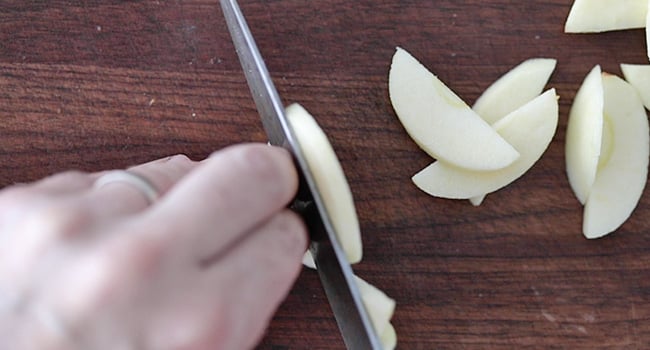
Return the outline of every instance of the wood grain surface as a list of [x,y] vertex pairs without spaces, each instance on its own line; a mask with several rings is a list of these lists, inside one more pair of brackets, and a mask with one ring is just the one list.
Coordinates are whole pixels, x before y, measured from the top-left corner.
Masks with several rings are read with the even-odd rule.
[[[347,1],[241,0],[241,5],[285,103],[299,102],[312,112],[329,136],[350,181],[360,217],[365,246],[365,259],[354,271],[398,300],[394,323],[402,349],[650,349],[650,189],[646,192],[634,214],[615,234],[590,242],[581,235],[582,209],[569,188],[564,167],[564,141],[569,108],[580,83],[596,63],[612,74],[620,74],[619,63],[646,63],[643,29],[588,35],[564,35],[563,28],[572,0],[440,0],[436,1],[374,0]],[[34,180],[54,172],[72,168],[91,171],[120,167],[182,152],[198,160],[224,146],[238,142],[266,141],[217,1],[198,0],[176,1],[42,1],[0,0],[0,186]],[[511,186],[488,197],[478,209],[467,202],[435,199],[417,190],[409,178],[431,161],[406,135],[391,107],[387,91],[387,73],[396,45],[409,50],[470,104],[499,76],[528,57],[558,58],[558,66],[549,84],[560,93],[560,125],[551,146],[534,168]],[[342,341],[315,272],[305,270],[273,320],[259,349],[343,349]]]

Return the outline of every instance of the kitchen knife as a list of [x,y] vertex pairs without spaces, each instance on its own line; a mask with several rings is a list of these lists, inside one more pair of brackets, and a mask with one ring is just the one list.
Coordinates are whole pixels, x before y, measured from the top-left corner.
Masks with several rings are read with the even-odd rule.
[[288,149],[291,153],[301,176],[301,188],[294,206],[302,215],[310,232],[311,241],[309,248],[314,258],[321,281],[344,341],[349,350],[381,350],[382,346],[363,304],[352,270],[345,254],[341,247],[329,216],[324,206],[313,176],[286,118],[285,109],[238,4],[236,0],[219,0],[244,73],[270,143]]

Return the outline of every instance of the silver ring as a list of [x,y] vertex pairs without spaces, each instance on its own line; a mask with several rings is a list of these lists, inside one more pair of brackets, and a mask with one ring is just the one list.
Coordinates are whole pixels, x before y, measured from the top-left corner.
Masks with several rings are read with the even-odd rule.
[[98,178],[94,183],[93,187],[97,189],[112,183],[122,183],[130,185],[144,195],[150,204],[154,203],[161,196],[157,188],[147,179],[135,173],[124,170],[115,170],[107,173]]

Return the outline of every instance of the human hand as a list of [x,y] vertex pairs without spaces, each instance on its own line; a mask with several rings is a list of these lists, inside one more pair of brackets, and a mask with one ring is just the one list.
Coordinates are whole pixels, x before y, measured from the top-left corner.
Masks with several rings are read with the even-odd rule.
[[274,311],[285,296],[300,270],[307,239],[303,222],[285,207],[296,193],[298,179],[289,154],[281,149],[264,145],[238,145],[219,151],[205,161],[195,162],[183,156],[176,156],[133,167],[127,170],[149,181],[161,197],[152,202],[132,183],[117,181],[97,186],[96,181],[105,173],[66,172],[46,178],[33,184],[13,186],[0,191],[0,348],[23,349],[244,349],[253,347],[260,339]]

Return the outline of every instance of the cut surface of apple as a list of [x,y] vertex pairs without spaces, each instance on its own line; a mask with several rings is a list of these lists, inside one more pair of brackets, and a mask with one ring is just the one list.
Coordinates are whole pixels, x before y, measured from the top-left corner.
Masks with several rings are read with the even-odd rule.
[[[501,118],[519,108],[541,94],[555,69],[557,60],[548,58],[533,58],[525,61],[512,69],[502,76],[486,89],[477,100],[472,108],[476,112],[487,122],[492,125]],[[470,202],[475,206],[481,205],[486,195],[479,196],[470,198]]]
[[538,160],[547,148],[555,133],[558,122],[558,104],[555,89],[551,89],[504,117],[494,124],[494,129],[519,151],[521,155],[514,163],[503,169],[492,171],[471,171],[454,166],[443,161],[436,161],[415,175],[411,179],[422,190],[436,197],[456,199],[466,199],[495,191],[507,185],[521,176]]
[[414,141],[425,151],[435,159],[442,160],[461,168],[476,170],[494,170],[503,168],[513,163],[519,156],[518,152],[495,131],[484,120],[433,74],[405,50],[397,48],[392,61],[389,76],[389,92],[392,105],[403,126]]
[[650,109],[650,65],[625,64],[621,64],[621,70],[624,76],[625,80],[633,86],[637,91],[644,105],[648,109]]
[[640,28],[646,27],[646,16],[648,12],[648,0],[575,0],[573,4],[565,24],[565,32],[570,33],[580,33],[599,32]]
[[578,200],[583,204],[585,203],[595,180],[601,149],[603,130],[603,117],[604,99],[601,72],[600,66],[595,66],[587,76],[578,91],[571,107],[567,128],[565,148],[565,155],[566,169],[570,185]]
[[352,194],[342,168],[330,143],[325,134],[311,115],[301,106],[297,104],[293,104],[286,108],[287,119],[310,169],[322,198],[324,206],[332,220],[332,224],[340,244],[351,264],[359,262],[362,258],[362,243],[360,229]]
[[632,86],[617,76],[603,73],[602,80],[604,95],[604,113],[603,142],[598,171],[584,209],[583,233],[588,238],[598,238],[612,232],[622,225],[630,216],[636,207],[646,185],[650,152],[650,132],[645,110],[640,99]]
[[533,58],[523,62],[506,73],[489,86],[476,101],[472,108],[481,118],[490,124],[493,124],[501,118],[527,103],[542,93],[556,66],[556,60],[548,58]]

